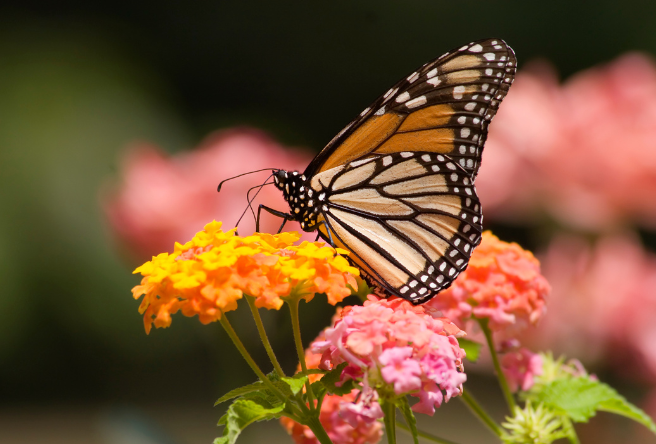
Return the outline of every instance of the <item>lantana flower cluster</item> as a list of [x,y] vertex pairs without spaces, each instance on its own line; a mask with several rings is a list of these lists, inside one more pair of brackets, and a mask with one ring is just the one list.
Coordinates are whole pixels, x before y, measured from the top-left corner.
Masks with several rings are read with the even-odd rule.
[[414,411],[432,415],[442,402],[462,393],[462,385],[466,380],[462,364],[465,353],[459,346],[456,338],[466,334],[447,319],[436,317],[437,312],[421,306],[415,306],[399,298],[382,299],[370,294],[363,306],[350,306],[343,309],[331,328],[326,329],[324,338],[320,338],[311,345],[312,352],[322,354],[320,368],[330,369],[344,362],[348,364],[342,371],[341,380],[353,379],[363,387],[358,403],[343,404],[342,411],[344,416],[359,415],[374,419],[383,416],[378,402],[379,396],[391,399],[409,394],[420,399],[413,407]]
[[157,327],[168,327],[171,322],[171,315],[179,311],[188,316],[198,315],[201,322],[205,324],[220,319],[222,313],[237,309],[237,302],[245,294],[256,298],[255,303],[258,308],[278,309],[283,305],[283,298],[293,292],[300,294],[308,301],[317,293],[325,293],[333,306],[351,294],[351,289],[358,289],[355,277],[359,273],[342,255],[348,255],[347,251],[326,246],[321,242],[304,242],[297,246],[293,244],[300,238],[297,232],[275,234],[256,233],[246,237],[237,236],[234,229],[226,232],[221,231],[221,222],[212,221],[184,245],[176,243],[173,253],[161,253],[133,271],[143,275],[142,283],[132,289],[135,300],[144,295],[139,310],[144,316],[145,330],[149,332],[153,324]]
[[[376,402],[377,411],[376,415],[366,415],[353,411],[363,404],[359,399],[359,390],[354,390],[344,395],[328,394],[324,397],[319,415],[319,419],[326,432],[334,443],[347,444],[376,444],[382,439],[382,423],[376,419],[383,416],[379,406]],[[281,417],[280,422],[292,438],[296,444],[320,444],[310,428],[286,417]],[[308,349],[304,352],[307,369],[316,369],[320,367],[322,355]],[[319,374],[311,374],[309,378],[312,383],[324,376]],[[325,329],[318,336],[315,342],[325,340]],[[342,309],[338,307],[336,316],[338,316]]]
[[488,231],[483,233],[482,242],[473,253],[466,271],[460,274],[451,287],[441,293],[426,304],[438,310],[462,327],[469,318],[488,319],[491,330],[497,332],[515,333],[529,325],[536,324],[545,312],[546,298],[550,290],[549,285],[541,273],[539,261],[528,251],[521,248],[518,244],[503,242]]

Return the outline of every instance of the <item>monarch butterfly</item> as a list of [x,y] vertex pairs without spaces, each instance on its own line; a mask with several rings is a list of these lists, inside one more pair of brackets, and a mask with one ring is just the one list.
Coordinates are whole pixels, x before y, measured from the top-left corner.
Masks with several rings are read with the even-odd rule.
[[511,48],[501,39],[485,39],[465,45],[430,62],[397,83],[350,123],[316,156],[303,173],[273,170],[274,183],[281,191],[290,208],[289,214],[260,205],[257,222],[263,209],[286,220],[298,221],[306,232],[318,230],[320,237],[351,252],[350,260],[361,269],[368,282],[415,304],[423,303],[451,284],[458,274],[466,268],[473,250],[481,241],[482,213],[474,185],[489,124],[513,81],[516,69],[516,58]]

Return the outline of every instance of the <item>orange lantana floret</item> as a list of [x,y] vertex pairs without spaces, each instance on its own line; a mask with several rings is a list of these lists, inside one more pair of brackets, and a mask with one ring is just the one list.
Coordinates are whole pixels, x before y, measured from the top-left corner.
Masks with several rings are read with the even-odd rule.
[[332,248],[321,242],[304,242],[299,245],[292,245],[301,237],[295,232],[275,234],[258,233],[245,237],[236,236],[234,229],[226,232],[221,231],[221,222],[213,221],[205,226],[203,231],[197,233],[192,240],[183,245],[176,243],[173,253],[162,253],[136,269],[133,273],[140,273],[144,276],[141,283],[132,289],[135,300],[144,295],[139,311],[144,315],[145,328],[149,333],[153,324],[157,327],[168,327],[171,322],[171,314],[181,311],[186,316],[198,315],[201,322],[205,324],[220,319],[222,313],[236,309],[238,300],[245,294],[256,297],[255,305],[261,308],[278,309],[283,305],[283,298],[293,292],[301,295],[308,301],[317,293],[326,293],[331,304],[336,304],[352,293],[347,284],[357,290],[357,284],[354,277],[360,273],[342,256],[348,254],[346,250]]

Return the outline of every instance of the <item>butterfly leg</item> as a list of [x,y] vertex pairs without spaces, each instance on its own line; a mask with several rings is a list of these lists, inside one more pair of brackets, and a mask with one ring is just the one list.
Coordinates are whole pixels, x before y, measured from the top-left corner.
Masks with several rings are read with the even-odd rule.
[[285,224],[291,217],[291,215],[283,212],[278,211],[260,204],[258,210],[256,221],[256,232],[260,232],[260,225],[261,211],[263,209],[273,215],[283,218],[283,223],[277,233],[280,233]]
[[283,219],[283,221],[278,231],[277,230],[277,234],[280,234],[282,231],[284,227],[284,226],[289,219],[288,220],[288,216],[285,216]]
[[322,221],[317,224],[317,232],[318,232],[316,241],[317,240],[318,240],[320,236],[320,232],[318,229],[318,225],[323,225],[326,229],[327,235],[328,233],[329,241],[330,245],[334,248],[336,248],[335,244],[333,240],[330,228],[326,223],[325,221]]

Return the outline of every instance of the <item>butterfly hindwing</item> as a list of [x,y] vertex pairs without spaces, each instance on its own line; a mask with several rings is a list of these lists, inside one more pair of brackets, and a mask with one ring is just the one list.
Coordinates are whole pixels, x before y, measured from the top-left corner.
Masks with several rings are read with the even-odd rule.
[[329,143],[307,168],[305,174],[310,176],[374,153],[385,154],[410,150],[447,154],[475,178],[480,162],[483,145],[487,136],[487,126],[496,113],[500,102],[505,96],[514,78],[516,59],[512,50],[501,39],[489,39],[471,43],[428,63],[399,82],[378,99]]
[[482,213],[480,205],[468,173],[447,156],[428,152],[404,152],[385,155],[377,155],[326,171],[318,176],[320,182],[314,185],[326,191],[319,195],[323,206],[322,215],[328,228],[323,226],[319,229],[327,238],[329,229],[335,243],[351,251],[351,259],[369,278],[388,291],[417,303],[427,300],[437,292],[447,287],[466,266],[474,247],[480,242]]

